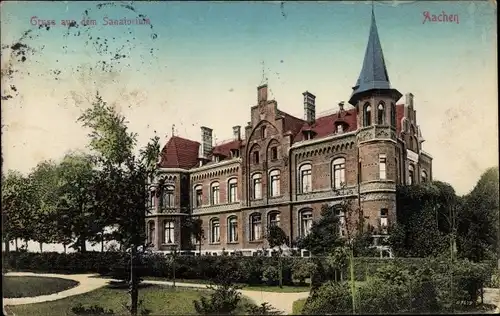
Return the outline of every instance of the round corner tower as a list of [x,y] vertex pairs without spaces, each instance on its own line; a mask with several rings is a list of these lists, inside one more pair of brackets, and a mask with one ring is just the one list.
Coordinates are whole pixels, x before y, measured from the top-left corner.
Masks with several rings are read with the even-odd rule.
[[357,143],[359,160],[358,171],[360,204],[365,223],[375,228],[375,234],[386,234],[387,226],[396,219],[396,186],[398,174],[397,167],[396,110],[396,102],[401,98],[402,94],[391,87],[378,34],[374,15],[372,10],[372,17],[369,38],[362,69],[349,101],[357,110]]

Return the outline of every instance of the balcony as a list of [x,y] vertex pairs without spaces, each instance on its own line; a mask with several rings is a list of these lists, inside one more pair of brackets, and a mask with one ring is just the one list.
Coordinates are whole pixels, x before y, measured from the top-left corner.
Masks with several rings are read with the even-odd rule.
[[237,210],[240,208],[240,202],[236,202],[232,203],[220,204],[215,205],[211,205],[193,208],[192,214],[202,214],[218,212],[223,212]]
[[357,189],[354,185],[343,189],[338,190],[330,188],[325,190],[308,192],[306,193],[296,193],[296,201],[306,201],[320,199],[332,198],[337,197],[342,197],[357,194]]

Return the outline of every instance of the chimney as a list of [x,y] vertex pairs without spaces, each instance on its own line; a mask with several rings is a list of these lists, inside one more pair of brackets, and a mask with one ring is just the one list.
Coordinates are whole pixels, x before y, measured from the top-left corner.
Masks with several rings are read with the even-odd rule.
[[241,140],[241,126],[234,126],[233,129],[233,134],[234,140]]
[[406,101],[405,104],[409,107],[413,108],[413,99],[414,95],[411,93],[407,93],[405,96]]
[[212,150],[213,146],[213,139],[212,134],[213,130],[207,127],[203,126],[201,128],[201,141],[202,141],[200,153],[200,158],[208,158],[208,157]]
[[304,120],[308,122],[310,124],[314,123],[315,119],[315,99],[316,97],[311,93],[307,91],[303,93],[304,99]]
[[264,102],[267,101],[268,93],[268,88],[267,84],[263,84],[265,85],[262,85],[257,88],[258,92],[258,103]]

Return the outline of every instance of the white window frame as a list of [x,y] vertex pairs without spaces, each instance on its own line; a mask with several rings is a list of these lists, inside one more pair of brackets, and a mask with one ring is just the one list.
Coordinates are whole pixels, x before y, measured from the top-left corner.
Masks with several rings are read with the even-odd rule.
[[380,102],[377,108],[377,123],[378,125],[382,125],[386,123],[385,114],[385,104],[382,102]]
[[238,220],[236,216],[231,216],[227,218],[228,236],[228,242],[237,242],[238,240]]
[[300,216],[300,222],[299,220],[300,226],[300,233],[301,237],[304,237],[310,234],[313,222],[312,210],[304,210],[306,211],[301,211]]
[[238,192],[237,194],[238,188],[238,180],[235,178],[233,178],[228,181],[228,201],[229,203],[233,203],[238,201]]
[[[381,209],[380,214],[380,222],[379,222],[381,230],[381,233],[385,234],[387,233],[388,223],[388,209],[384,208],[385,209]],[[384,212],[385,210],[386,214],[384,216]]]
[[262,199],[262,175],[261,173],[257,173],[252,176],[252,196],[254,200]]
[[408,168],[409,173],[408,174],[408,185],[413,185],[415,182],[415,169],[411,163]]
[[170,208],[175,207],[175,186],[169,185],[168,185],[164,187],[164,190],[162,198],[162,206],[165,207]]
[[213,243],[220,243],[220,220],[217,218],[212,218],[210,221],[210,242]]
[[216,205],[220,203],[220,187],[219,182],[213,182],[210,186],[210,199],[211,205]]
[[271,197],[276,197],[281,195],[280,186],[280,170],[272,170],[269,174],[269,192]]
[[175,242],[175,222],[172,220],[165,220],[163,223],[164,240],[164,244],[174,244]]
[[346,163],[346,159],[342,157],[341,157],[334,159],[332,163],[332,187],[335,189],[340,189],[345,183],[345,175]]
[[335,213],[339,220],[338,225],[339,225],[338,228],[339,236],[341,237],[345,237],[346,219],[345,212],[340,210],[341,209],[335,209]]
[[299,175],[299,192],[302,193],[308,193],[312,191],[312,166],[309,162],[300,166],[298,171]]
[[250,241],[258,241],[262,239],[262,215],[258,213],[254,213],[250,215]]
[[387,158],[385,154],[380,154],[379,157],[379,179],[382,180],[386,180],[387,178]]
[[[194,192],[194,206],[197,207],[202,207],[203,203],[203,186],[201,185],[196,185],[193,190]],[[198,202],[198,192],[201,192],[200,199]]]
[[372,125],[371,112],[371,104],[369,103],[365,103],[363,107],[363,126],[365,127],[370,126]]
[[275,226],[281,227],[280,226],[280,212],[278,211],[270,211],[268,215],[268,227]]

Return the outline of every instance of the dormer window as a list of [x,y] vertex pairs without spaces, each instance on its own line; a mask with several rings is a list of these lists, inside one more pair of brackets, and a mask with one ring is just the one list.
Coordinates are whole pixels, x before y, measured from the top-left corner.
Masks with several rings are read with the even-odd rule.
[[336,125],[336,133],[338,133],[339,134],[344,132],[343,124],[340,123]]
[[231,155],[234,159],[235,158],[239,157],[239,150],[237,149],[231,149]]
[[215,162],[219,162],[220,161],[220,157],[218,155],[214,155],[213,157],[213,161]]

